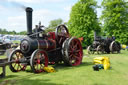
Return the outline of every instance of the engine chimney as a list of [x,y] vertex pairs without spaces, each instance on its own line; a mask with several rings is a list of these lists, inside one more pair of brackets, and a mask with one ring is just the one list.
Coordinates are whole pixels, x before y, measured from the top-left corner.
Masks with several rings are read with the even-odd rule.
[[26,8],[26,13],[27,25],[27,35],[33,34],[32,33],[32,13],[33,9],[29,7]]
[[94,40],[96,40],[97,35],[95,30],[94,32]]

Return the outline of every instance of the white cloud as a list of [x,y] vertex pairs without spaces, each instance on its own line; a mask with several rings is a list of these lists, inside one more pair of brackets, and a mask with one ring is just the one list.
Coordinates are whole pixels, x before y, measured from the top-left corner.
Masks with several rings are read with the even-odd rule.
[[[8,7],[7,7],[3,5],[2,7],[0,4],[0,8],[1,14],[0,12],[0,17],[4,19],[0,19],[0,28],[5,28],[10,31],[14,30],[18,32],[21,31],[25,31],[27,30],[26,21],[26,15],[25,11],[21,10],[18,8],[19,4],[28,5],[30,5],[36,8],[35,9],[33,12],[33,27],[34,29],[35,25],[39,23],[39,21],[41,21],[43,25],[47,27],[48,26],[50,21],[56,19],[60,18],[64,20],[64,22],[67,22],[69,19],[69,15],[71,7],[68,3],[68,6],[64,6],[66,5],[62,3],[67,1],[69,0],[7,0],[5,1],[8,2],[6,1],[11,2],[13,3],[10,6],[10,2],[9,5]],[[42,8],[42,3],[37,5],[36,7],[34,6],[33,6],[33,2],[34,4],[37,3],[41,3],[39,2],[44,2],[46,4],[50,3],[54,3],[55,5],[57,4],[53,2],[61,2],[56,8],[54,11],[52,8],[53,7],[48,6],[47,10],[46,8]],[[15,4],[19,3],[18,6],[11,6],[13,4],[14,1],[14,5]],[[59,6],[61,10],[57,9],[58,6]],[[62,4],[61,6],[59,5]],[[38,7],[39,5],[39,9]]]
[[26,3],[41,3],[41,2],[45,3],[49,3],[50,2],[51,3],[62,2],[66,0],[8,0],[8,2],[13,2]]
[[[53,11],[46,9],[41,9],[33,11],[33,29],[35,26],[36,25],[39,23],[40,20],[42,23],[42,25],[47,26],[48,26],[49,22],[50,21],[56,18],[57,18],[55,13]],[[26,24],[27,26],[26,21],[26,13],[23,13],[23,15],[16,16],[12,16],[8,17],[8,22],[7,20],[8,25],[7,23],[7,28],[10,28],[7,30],[14,30],[20,32],[18,31],[23,31],[27,30]]]
[[35,3],[40,1],[42,0],[8,0],[8,2],[13,2],[26,3]]
[[[64,20],[64,22],[67,22],[69,18],[68,13],[69,12],[64,13],[66,12],[53,11],[53,10],[43,9],[41,9],[33,11],[33,29],[35,26],[36,25],[39,23],[40,20],[42,22],[42,26],[43,25],[47,27],[48,26],[50,21],[56,19],[60,18]],[[20,31],[24,31],[27,30],[26,21],[26,13],[22,13],[22,15],[16,16],[12,16],[8,17],[8,22],[7,20],[8,23],[6,28],[10,28],[7,30],[14,30],[18,32]]]
[[63,11],[65,12],[56,11],[45,9],[41,9],[39,10],[35,10],[34,13],[33,18],[33,22],[34,24],[38,24],[39,21],[41,21],[44,26],[45,24],[46,28],[48,26],[50,21],[56,19],[60,18],[64,20],[65,21],[68,17],[68,12]]
[[46,2],[62,2],[67,0],[43,0]]
[[41,21],[43,25],[48,26],[49,23],[48,23],[50,19],[52,19],[53,12],[51,10],[45,9],[38,9],[40,10],[35,10],[33,13],[33,20],[34,26],[36,23],[37,25],[39,21]]
[[20,31],[27,30],[25,29],[26,27],[26,22],[25,18],[26,20],[25,16],[21,15],[19,16],[14,16],[16,17],[12,16],[14,17],[8,17],[8,25],[7,26],[9,27],[6,27],[10,29],[8,30],[14,30],[19,32]]

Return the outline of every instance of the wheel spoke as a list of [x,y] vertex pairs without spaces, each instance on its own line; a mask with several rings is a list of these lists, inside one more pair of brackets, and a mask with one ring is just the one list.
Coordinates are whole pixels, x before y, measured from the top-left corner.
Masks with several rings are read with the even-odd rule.
[[74,55],[72,54],[70,54],[69,57],[70,58]]
[[16,60],[16,58],[14,57],[12,57],[12,60]]
[[19,52],[18,53],[17,51],[16,56],[19,60]]
[[76,60],[80,60],[80,58],[76,56],[75,57]]
[[69,57],[69,61],[72,62],[73,61],[73,57]]
[[68,53],[72,53],[72,51],[68,51]]
[[74,45],[74,42],[71,42],[71,45],[74,50],[74,46],[73,48]]
[[41,64],[40,65],[40,71],[42,71]]
[[18,64],[17,71],[19,71],[19,66]]
[[38,68],[38,64],[36,64],[35,67],[36,71]]
[[78,60],[79,60],[79,53],[75,53],[74,56],[75,59]]
[[13,67],[15,68],[16,64],[15,62]]
[[21,66],[18,62],[18,66],[20,67],[21,70],[23,68]]
[[73,49],[73,47],[71,45],[69,49],[70,49],[71,52]]
[[43,68],[44,67],[41,63],[40,66],[41,67]]
[[37,70],[39,70],[39,64],[37,64]]
[[73,49],[77,49],[78,44],[76,44]]
[[22,68],[23,72],[25,70],[27,66],[25,65],[21,65],[23,66]]
[[77,53],[81,51],[79,50],[75,50],[76,53],[77,51]]

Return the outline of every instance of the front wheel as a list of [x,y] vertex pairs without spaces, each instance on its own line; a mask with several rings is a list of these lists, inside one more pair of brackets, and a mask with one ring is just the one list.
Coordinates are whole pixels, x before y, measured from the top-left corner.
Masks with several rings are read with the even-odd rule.
[[46,52],[42,50],[41,50],[38,49],[34,51],[31,56],[30,63],[31,68],[34,73],[40,73],[44,71],[43,68],[48,66],[48,57]]
[[22,52],[20,51],[22,50],[17,50],[17,49],[13,51],[12,52],[9,57],[8,62],[15,61],[9,65],[10,70],[13,72],[18,72],[22,70],[25,70],[27,65],[24,63],[19,62],[22,60],[24,60],[24,56]]
[[91,45],[87,47],[87,53],[90,54],[94,54],[94,51],[92,46]]
[[103,54],[104,53],[104,49],[102,45],[98,45],[96,51],[97,49],[97,54]]

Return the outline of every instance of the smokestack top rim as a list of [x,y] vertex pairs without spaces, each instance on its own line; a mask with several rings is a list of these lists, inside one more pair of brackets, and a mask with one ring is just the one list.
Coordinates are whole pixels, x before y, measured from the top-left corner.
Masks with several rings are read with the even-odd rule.
[[34,10],[30,7],[26,7],[26,12],[32,12]]

